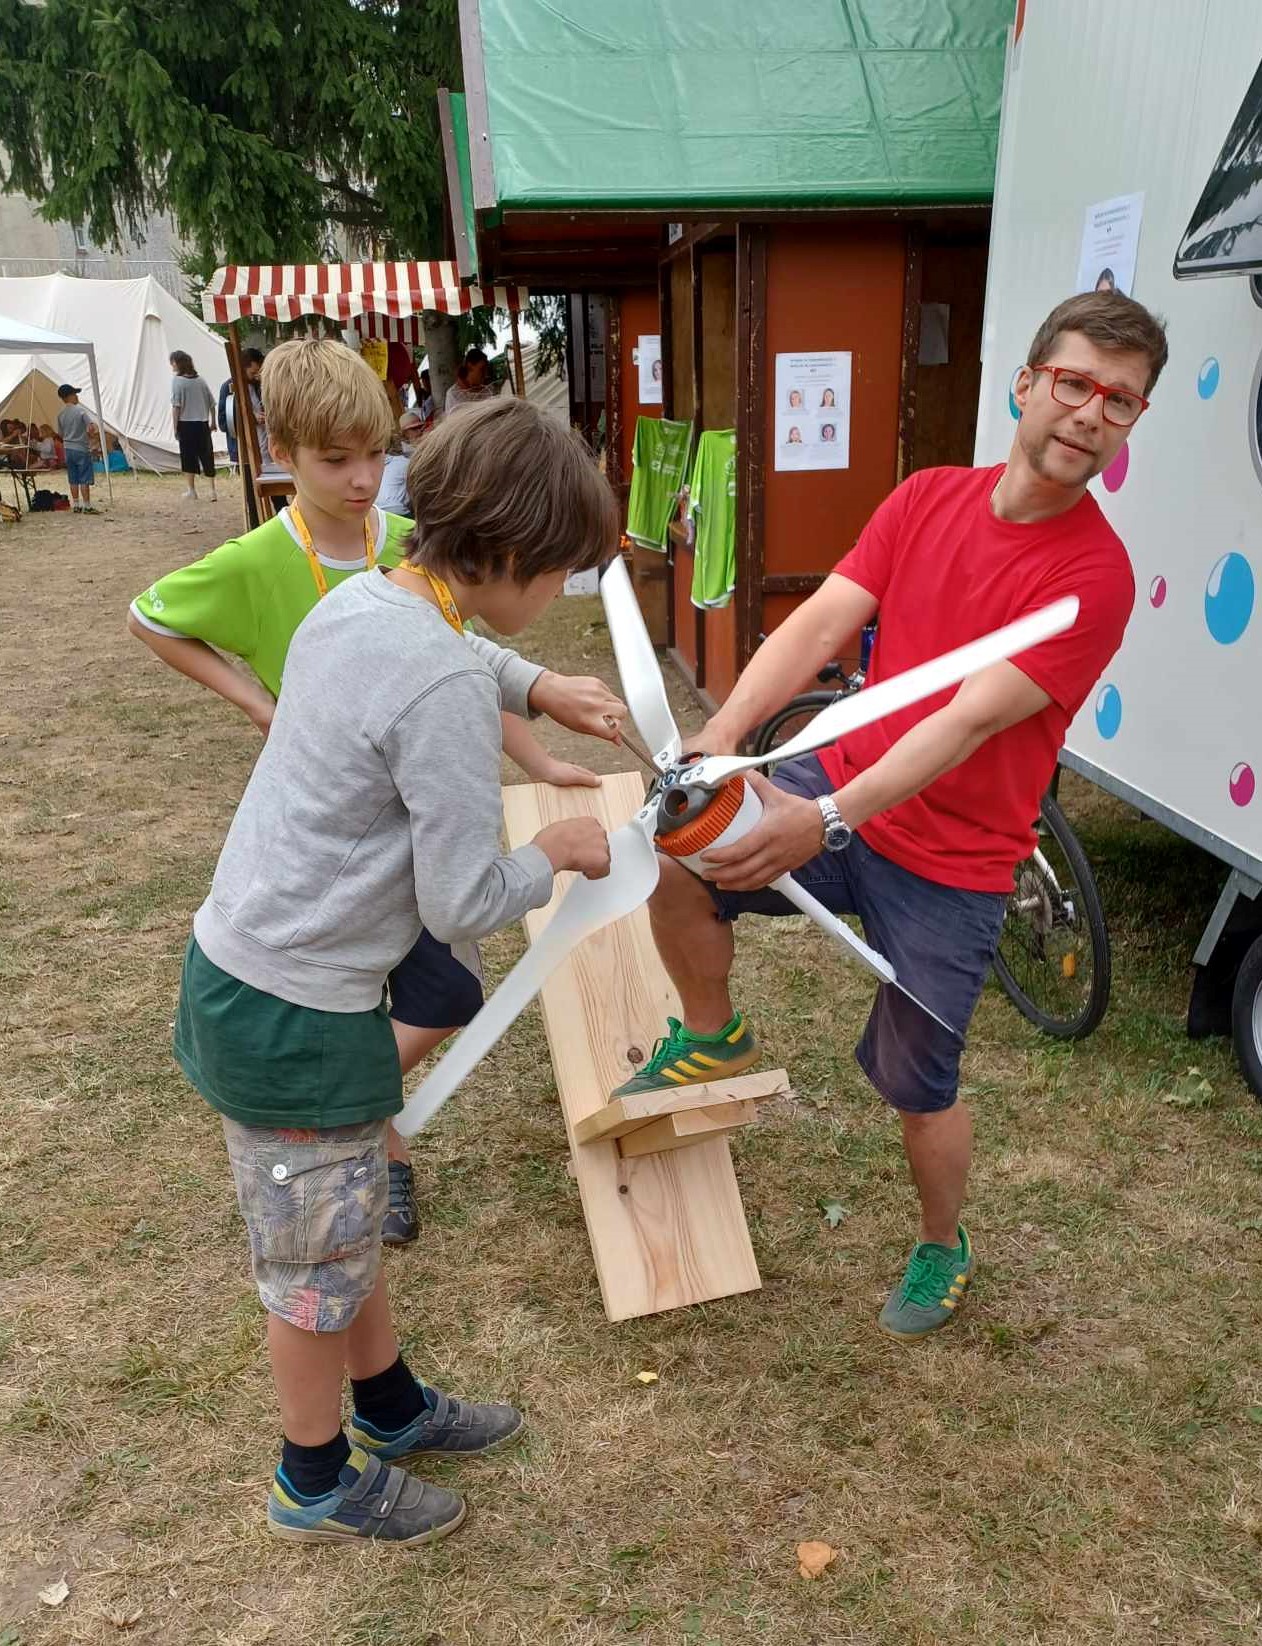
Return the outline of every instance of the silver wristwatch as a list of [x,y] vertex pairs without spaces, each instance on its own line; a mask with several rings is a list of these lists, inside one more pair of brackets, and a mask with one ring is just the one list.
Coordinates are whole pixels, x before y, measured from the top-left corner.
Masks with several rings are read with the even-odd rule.
[[853,831],[850,826],[843,820],[831,795],[819,796],[816,801],[823,820],[823,848],[830,853],[842,852],[850,845]]

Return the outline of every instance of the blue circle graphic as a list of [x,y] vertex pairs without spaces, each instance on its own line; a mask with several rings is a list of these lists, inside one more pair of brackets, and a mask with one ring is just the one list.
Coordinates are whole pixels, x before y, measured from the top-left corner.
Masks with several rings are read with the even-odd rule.
[[1210,356],[1203,361],[1198,374],[1197,383],[1197,393],[1202,400],[1209,400],[1215,393],[1220,383],[1220,363],[1216,357]]
[[1113,684],[1105,684],[1097,695],[1095,706],[1095,714],[1097,729],[1101,737],[1107,740],[1114,738],[1120,727],[1122,715],[1122,701],[1120,693]]
[[1021,368],[1018,368],[1010,381],[1008,396],[1008,406],[1010,414],[1014,421],[1019,420],[1020,414],[1020,409],[1015,399],[1013,390]]
[[1243,635],[1251,619],[1255,595],[1254,577],[1249,561],[1239,552],[1231,552],[1220,559],[1213,568],[1207,582],[1204,600],[1205,620],[1211,636],[1220,644],[1231,645]]

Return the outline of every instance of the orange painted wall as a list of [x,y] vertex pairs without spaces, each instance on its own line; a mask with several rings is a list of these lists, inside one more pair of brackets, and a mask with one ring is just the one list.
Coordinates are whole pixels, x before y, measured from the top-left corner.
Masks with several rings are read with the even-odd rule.
[[620,295],[621,431],[621,472],[625,483],[629,484],[632,471],[631,457],[637,418],[642,415],[660,417],[662,410],[660,405],[641,407],[638,397],[638,367],[633,358],[640,335],[658,335],[660,331],[658,295],[656,287],[623,291]]
[[[764,576],[827,572],[853,544],[870,514],[895,485],[904,295],[905,233],[897,223],[871,226],[776,227],[769,236],[767,274]],[[853,355],[849,469],[839,471],[777,473],[774,468],[775,355],[782,351],[850,350]],[[765,600],[763,629],[768,632],[802,597],[770,596]]]

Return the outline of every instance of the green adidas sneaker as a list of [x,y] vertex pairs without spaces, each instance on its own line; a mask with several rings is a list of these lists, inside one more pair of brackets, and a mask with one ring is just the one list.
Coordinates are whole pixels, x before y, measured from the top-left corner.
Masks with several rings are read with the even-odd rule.
[[632,1078],[615,1088],[611,1094],[612,1099],[678,1086],[699,1084],[745,1071],[760,1059],[761,1051],[742,1014],[738,1014],[717,1034],[703,1034],[688,1030],[680,1021],[672,1017],[667,1019],[667,1034],[657,1041],[651,1056]]
[[951,1322],[962,1303],[974,1270],[974,1253],[967,1233],[962,1225],[958,1227],[959,1244],[955,1249],[924,1241],[914,1248],[902,1280],[891,1293],[879,1317],[880,1328],[903,1341],[915,1341]]

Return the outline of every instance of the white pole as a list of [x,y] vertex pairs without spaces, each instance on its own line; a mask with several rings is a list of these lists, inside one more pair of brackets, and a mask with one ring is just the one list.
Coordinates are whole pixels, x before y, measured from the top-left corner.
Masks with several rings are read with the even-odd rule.
[[89,342],[88,347],[88,361],[95,408],[96,420],[100,442],[105,480],[111,504],[113,503],[112,479],[109,462],[109,453],[106,432],[101,413],[101,403],[94,348]]

